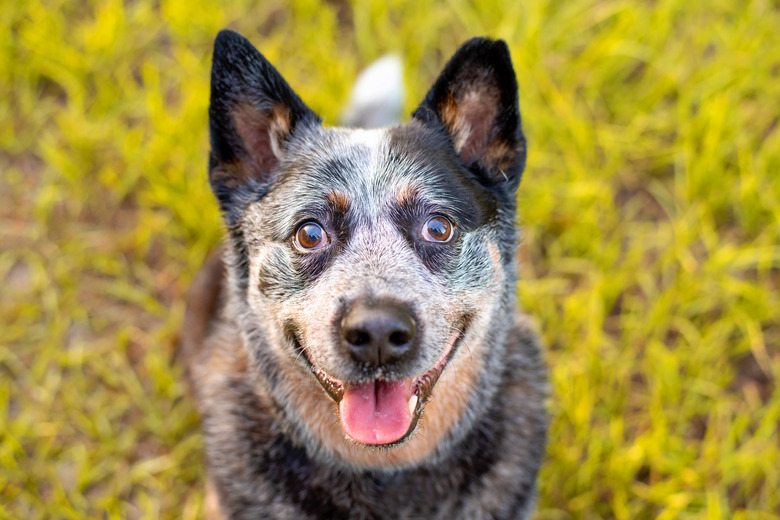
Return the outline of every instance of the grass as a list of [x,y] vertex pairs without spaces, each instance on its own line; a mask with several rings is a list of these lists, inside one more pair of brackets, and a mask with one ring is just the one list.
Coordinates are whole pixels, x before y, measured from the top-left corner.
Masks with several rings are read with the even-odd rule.
[[313,108],[334,124],[358,70],[387,50],[403,53],[410,112],[454,49],[472,34],[506,38],[514,58],[531,154],[519,196],[524,235],[519,300],[537,322],[548,348],[552,396],[548,454],[541,474],[538,519],[655,518],[780,519],[780,231],[780,4],[775,0],[656,1],[586,0],[520,2],[312,1],[276,2],[132,1],[0,0],[0,199],[0,518],[197,518],[202,516],[202,444],[192,403],[185,395],[173,355],[187,287],[201,261],[223,232],[206,180],[208,78],[213,37],[223,26],[237,29],[254,41]]

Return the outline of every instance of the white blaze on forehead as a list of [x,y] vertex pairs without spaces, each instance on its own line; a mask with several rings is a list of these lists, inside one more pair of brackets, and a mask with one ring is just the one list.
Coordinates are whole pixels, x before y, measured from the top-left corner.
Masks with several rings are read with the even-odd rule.
[[351,145],[358,145],[358,149],[365,147],[369,152],[369,157],[367,162],[370,167],[369,170],[374,172],[378,169],[380,153],[384,147],[385,137],[387,133],[385,129],[372,129],[368,130],[362,129],[357,129],[350,132],[348,142]]
[[386,172],[383,171],[383,164],[382,157],[386,153],[387,143],[387,131],[383,129],[357,129],[350,132],[346,144],[352,153],[357,153],[361,155],[359,162],[364,167],[358,172],[349,172],[356,175],[355,184],[349,188],[360,191],[350,198],[352,204],[360,205],[359,212],[369,218],[374,219],[378,217],[383,195],[382,191],[387,183]]
[[389,163],[387,159],[390,143],[389,132],[387,128],[373,130],[357,129],[350,132],[343,145],[348,153],[361,155],[358,157],[352,156],[361,167],[360,171],[352,172],[354,183],[348,188],[357,192],[352,194],[358,196],[351,198],[351,203],[358,205],[362,214],[375,220],[387,204],[398,204],[415,192],[421,181],[420,176],[430,172],[400,154],[395,154],[393,162]]

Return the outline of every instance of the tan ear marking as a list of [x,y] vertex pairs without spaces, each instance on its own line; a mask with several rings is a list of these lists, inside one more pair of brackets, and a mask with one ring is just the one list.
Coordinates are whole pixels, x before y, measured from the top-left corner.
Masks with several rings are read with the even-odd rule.
[[481,89],[471,88],[467,89],[458,97],[449,95],[440,108],[442,120],[452,136],[456,152],[460,155],[462,160],[467,164],[481,159],[491,145],[492,131],[496,122],[499,93],[495,87],[490,86]]
[[484,154],[481,161],[485,164],[492,164],[502,173],[508,170],[512,165],[516,156],[520,150],[515,149],[513,148],[503,141],[497,139],[492,142],[490,146]]
[[288,108],[280,106],[275,106],[269,110],[261,110],[248,103],[241,103],[231,111],[235,127],[252,164],[248,165],[249,173],[257,178],[261,178],[276,169],[282,154],[281,143],[290,132],[291,114]]
[[229,188],[236,188],[245,183],[248,179],[252,177],[253,172],[247,171],[245,165],[239,161],[235,163],[221,163],[213,168],[211,174],[215,181]]

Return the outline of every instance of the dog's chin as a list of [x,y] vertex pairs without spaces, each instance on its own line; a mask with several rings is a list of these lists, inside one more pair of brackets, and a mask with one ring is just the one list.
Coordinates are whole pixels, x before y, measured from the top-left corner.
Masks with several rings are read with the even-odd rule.
[[459,347],[465,334],[465,318],[454,328],[443,353],[436,363],[421,376],[398,380],[391,380],[381,377],[367,381],[342,381],[329,375],[306,356],[306,349],[300,349],[313,375],[325,391],[338,406],[341,426],[347,437],[356,442],[364,445],[390,447],[402,444],[408,440],[415,429],[425,406],[430,399],[433,388],[445,367]]

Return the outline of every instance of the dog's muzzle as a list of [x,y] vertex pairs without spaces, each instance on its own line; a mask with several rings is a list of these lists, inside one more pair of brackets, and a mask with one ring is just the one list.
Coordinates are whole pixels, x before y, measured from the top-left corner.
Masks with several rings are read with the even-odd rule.
[[[440,359],[421,376],[402,379],[390,379],[385,375],[353,381],[344,381],[333,378],[311,361],[296,336],[295,342],[315,377],[338,406],[341,426],[348,437],[363,444],[388,446],[402,443],[414,431],[423,408],[430,398],[432,389],[444,368],[464,337],[469,319],[465,315],[454,324]],[[352,303],[340,321],[339,336],[344,352],[356,363],[365,368],[367,373],[386,374],[415,358],[420,347],[420,333],[411,310],[404,306],[391,301],[359,301]]]

